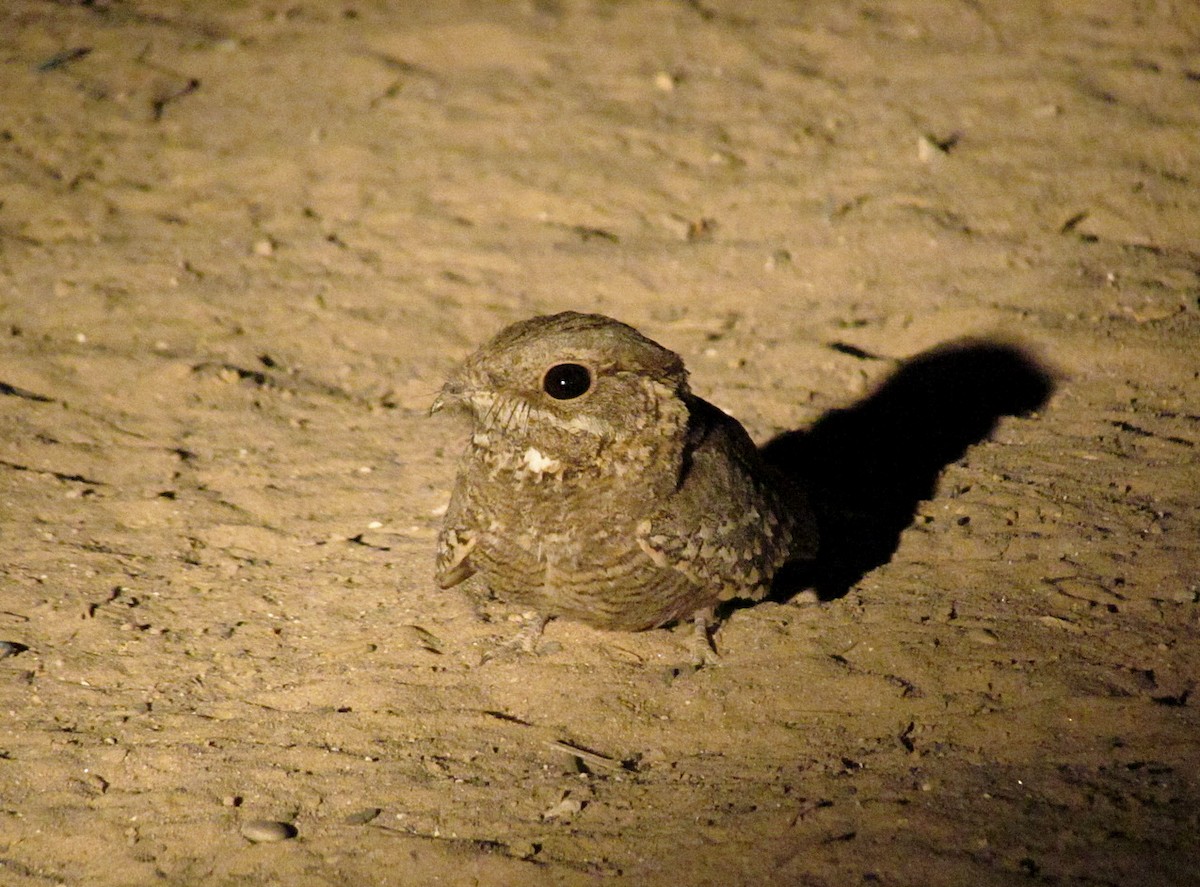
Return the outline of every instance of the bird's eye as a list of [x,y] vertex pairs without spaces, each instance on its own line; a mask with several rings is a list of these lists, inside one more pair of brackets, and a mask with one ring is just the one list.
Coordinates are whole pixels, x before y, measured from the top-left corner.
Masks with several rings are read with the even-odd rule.
[[587,367],[576,363],[561,363],[548,369],[543,379],[543,388],[546,393],[557,400],[570,400],[580,397],[590,389],[592,382],[591,373]]

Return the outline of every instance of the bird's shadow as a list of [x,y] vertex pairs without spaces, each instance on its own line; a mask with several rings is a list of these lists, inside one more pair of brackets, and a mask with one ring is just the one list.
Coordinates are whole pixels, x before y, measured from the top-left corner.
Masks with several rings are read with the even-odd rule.
[[821,539],[816,561],[789,566],[776,577],[772,598],[785,599],[802,588],[812,588],[824,601],[841,597],[869,571],[889,561],[897,549],[902,531],[912,523],[919,503],[935,495],[937,480],[944,467],[962,457],[969,447],[989,437],[1001,417],[1027,414],[1045,405],[1056,385],[1052,371],[1022,347],[1004,342],[974,339],[947,342],[904,361],[874,392],[855,405],[825,413],[809,428],[781,433],[760,448],[761,456],[808,491]]

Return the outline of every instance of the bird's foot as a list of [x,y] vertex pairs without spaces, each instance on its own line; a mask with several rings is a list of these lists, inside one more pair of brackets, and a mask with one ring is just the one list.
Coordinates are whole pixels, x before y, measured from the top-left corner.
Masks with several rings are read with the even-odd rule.
[[707,608],[696,613],[693,618],[693,634],[690,645],[691,663],[697,671],[706,666],[716,666],[721,660],[712,641],[710,629],[714,615],[713,608]]
[[538,644],[549,617],[535,612],[530,612],[523,615],[523,625],[513,637],[492,649],[485,652],[481,658],[481,664],[497,659],[506,658],[519,655],[537,654],[538,650]]

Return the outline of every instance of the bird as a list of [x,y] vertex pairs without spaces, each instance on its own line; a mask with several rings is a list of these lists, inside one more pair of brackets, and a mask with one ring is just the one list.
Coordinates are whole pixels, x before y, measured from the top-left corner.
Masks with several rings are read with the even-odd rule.
[[729,600],[763,600],[783,565],[817,557],[817,526],[803,489],[763,460],[742,424],[693,392],[682,357],[622,322],[603,315],[568,311],[529,318],[508,326],[474,352],[444,384],[430,411],[456,408],[470,414],[471,427],[437,541],[435,580],[445,590],[479,572],[494,597],[528,610],[528,621],[510,646],[533,653],[548,619],[563,618],[608,631],[643,631],[691,620],[694,626],[693,658],[698,667],[718,659],[709,634],[716,607]]

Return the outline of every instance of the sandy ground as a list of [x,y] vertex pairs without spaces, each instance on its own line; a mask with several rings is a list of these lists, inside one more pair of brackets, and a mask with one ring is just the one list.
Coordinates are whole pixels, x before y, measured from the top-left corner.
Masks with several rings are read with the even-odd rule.
[[[5,0],[0,22],[0,574],[0,879],[5,885],[764,884],[1200,884],[1200,515],[1200,134],[1200,6],[1186,2],[667,2],[387,3],[370,0],[215,3]],[[810,466],[828,514],[824,601],[780,600],[731,611],[716,637],[722,664],[686,671],[686,629],[616,635],[552,622],[541,656],[481,663],[482,653],[513,632],[512,610],[473,587],[441,592],[432,583],[432,545],[466,427],[426,409],[455,362],[509,321],[571,307],[625,319],[686,357],[695,389]],[[294,839],[253,844],[240,833],[255,818],[292,823]]]

